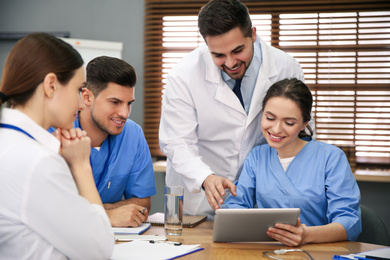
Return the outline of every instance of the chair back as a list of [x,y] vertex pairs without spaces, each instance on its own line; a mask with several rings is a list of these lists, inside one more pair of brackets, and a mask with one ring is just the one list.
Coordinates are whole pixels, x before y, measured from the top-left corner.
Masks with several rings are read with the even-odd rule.
[[362,233],[358,237],[355,241],[381,245],[390,246],[390,237],[386,226],[380,217],[371,209],[366,206],[362,205],[361,206]]

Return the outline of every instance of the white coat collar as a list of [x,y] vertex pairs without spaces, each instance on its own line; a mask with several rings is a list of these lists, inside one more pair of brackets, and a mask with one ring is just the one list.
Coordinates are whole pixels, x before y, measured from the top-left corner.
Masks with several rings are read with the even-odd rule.
[[39,125],[29,117],[25,114],[15,109],[3,108],[1,112],[0,120],[1,118],[1,123],[8,124],[18,127],[25,131],[29,134],[38,142],[49,149],[58,154],[60,147],[60,141],[46,130]]
[[261,45],[261,48],[263,61],[259,71],[255,88],[253,94],[251,103],[251,107],[250,107],[247,121],[247,125],[253,121],[261,111],[262,107],[262,102],[268,88],[272,84],[270,79],[277,75],[277,70],[274,59],[270,53],[270,47],[257,35],[257,41],[259,41]]
[[[261,55],[263,60],[259,72],[254,90],[247,120],[247,125],[256,117],[261,110],[262,103],[266,90],[265,88],[271,84],[270,78],[274,77],[277,73],[275,62],[269,52],[269,46],[257,35],[256,42],[260,42],[262,54]],[[214,63],[210,53],[206,44],[205,44],[200,51],[204,58],[205,62],[205,80],[214,84],[217,88],[215,99],[240,112],[246,116],[246,114],[242,106],[231,90],[221,76],[221,71]]]

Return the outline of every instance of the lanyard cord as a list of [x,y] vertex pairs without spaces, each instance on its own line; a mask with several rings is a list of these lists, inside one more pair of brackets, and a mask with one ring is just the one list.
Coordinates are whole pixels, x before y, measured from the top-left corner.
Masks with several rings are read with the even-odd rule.
[[35,138],[33,137],[28,133],[22,129],[13,125],[6,124],[0,123],[0,127],[6,128],[18,131],[22,133],[35,140]]

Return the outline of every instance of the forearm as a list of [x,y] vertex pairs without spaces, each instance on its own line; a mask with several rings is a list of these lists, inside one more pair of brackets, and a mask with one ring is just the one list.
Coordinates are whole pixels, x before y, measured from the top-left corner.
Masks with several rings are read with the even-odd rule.
[[86,131],[79,129],[80,128],[74,129],[73,128],[68,130],[58,129],[58,137],[61,142],[61,147],[59,153],[64,158],[68,165],[72,173],[72,175],[78,189],[80,195],[88,200],[90,203],[95,204],[102,206],[102,202],[99,194],[96,187],[92,172],[92,169],[89,161],[90,151],[90,139],[87,135]]
[[135,198],[132,198],[120,201],[113,203],[106,203],[103,205],[106,210],[114,209],[128,204],[135,204],[140,206],[147,207],[150,212],[151,206],[151,198],[149,197],[143,198],[139,198],[133,197]]
[[85,198],[91,203],[93,204],[97,204],[103,206],[101,199],[98,192],[93,178],[92,171],[92,170],[89,164],[87,165],[82,165],[72,166],[70,167],[77,187],[80,195]]
[[336,223],[331,223],[326,225],[306,227],[306,235],[304,240],[303,243],[323,243],[328,242],[343,241],[347,239],[347,234],[345,229],[344,226],[339,223],[334,222]]

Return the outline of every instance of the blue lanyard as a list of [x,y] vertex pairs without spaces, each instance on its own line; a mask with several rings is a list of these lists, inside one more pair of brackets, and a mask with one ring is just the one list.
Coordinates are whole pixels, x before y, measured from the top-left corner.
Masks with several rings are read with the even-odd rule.
[[0,123],[0,127],[11,129],[18,131],[26,135],[35,140],[35,138],[33,137],[28,133],[22,129],[13,125],[6,124]]

